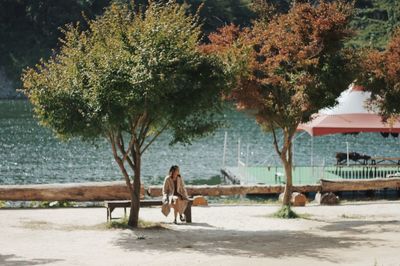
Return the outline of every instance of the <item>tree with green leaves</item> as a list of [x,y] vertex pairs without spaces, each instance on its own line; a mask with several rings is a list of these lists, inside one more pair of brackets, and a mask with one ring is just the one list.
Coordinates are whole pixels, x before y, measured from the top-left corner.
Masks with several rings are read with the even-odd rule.
[[181,142],[190,143],[193,139],[210,133],[220,125],[216,113],[222,110],[221,95],[226,88],[226,76],[223,65],[217,57],[202,53],[198,48],[201,33],[197,15],[188,15],[187,8],[172,1],[164,4],[151,2],[145,10],[124,4],[112,4],[100,18],[89,22],[89,29],[85,31],[80,30],[79,25],[66,27],[60,50],[52,58],[26,70],[22,76],[24,91],[33,105],[35,113],[42,125],[49,127],[60,137],[66,139],[77,137],[87,140],[91,140],[103,137],[109,141],[115,159],[122,173],[132,200],[128,224],[133,227],[138,226],[142,155],[157,138],[161,134],[167,131],[172,135],[171,143]]
[[[240,29],[232,25],[228,26],[209,36],[211,43],[202,47],[206,52],[219,55],[226,64],[228,68],[236,77],[237,85],[230,96],[237,102],[238,109],[246,110],[255,117],[260,126],[273,135],[275,149],[280,158],[285,170],[286,180],[283,202],[284,206],[290,206],[290,201],[292,189],[292,141],[299,124],[310,120],[312,115],[322,108],[331,106],[335,104],[335,100],[340,94],[354,80],[354,71],[358,68],[354,62],[355,53],[351,50],[344,48],[344,42],[351,34],[347,27],[352,13],[352,6],[342,2],[327,3],[323,1],[317,5],[312,5],[308,3],[297,3],[285,14],[278,14],[257,20],[251,28]],[[278,145],[278,135],[279,131],[283,136],[283,143]]]

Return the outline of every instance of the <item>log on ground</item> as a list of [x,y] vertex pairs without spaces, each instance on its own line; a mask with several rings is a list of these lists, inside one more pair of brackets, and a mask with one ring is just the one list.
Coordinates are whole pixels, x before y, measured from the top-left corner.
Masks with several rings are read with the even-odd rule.
[[[200,195],[207,196],[236,195],[255,194],[278,194],[284,192],[284,186],[278,185],[214,185],[197,185],[193,186],[187,185],[186,188],[189,195],[190,196]],[[305,193],[306,192],[316,192],[321,190],[320,185],[308,185],[306,186],[297,186],[293,187],[293,191]],[[151,186],[147,188],[147,194],[152,197],[157,197],[162,196],[162,186]]]
[[400,188],[400,178],[389,178],[385,179],[382,178],[378,179],[371,179],[345,180],[346,181],[338,180],[327,180],[321,179],[320,181],[322,192],[327,192],[348,191],[357,191],[372,190],[376,190],[388,188],[396,189]]
[[[126,200],[131,199],[125,182],[91,182],[89,183],[78,183],[56,184],[26,185],[6,185],[0,186],[0,200],[21,201],[92,201],[115,200]],[[142,188],[142,195],[144,195],[144,188]]]

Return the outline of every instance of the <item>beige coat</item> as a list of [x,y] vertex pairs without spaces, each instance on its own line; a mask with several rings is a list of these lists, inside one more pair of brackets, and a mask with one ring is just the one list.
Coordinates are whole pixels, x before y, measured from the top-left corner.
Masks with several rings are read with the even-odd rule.
[[172,204],[176,204],[179,214],[183,214],[186,208],[188,201],[188,196],[183,180],[179,175],[177,178],[177,192],[181,195],[183,196],[183,200],[178,199],[176,202],[173,202],[173,197],[175,190],[174,183],[171,177],[170,176],[166,176],[164,182],[162,192],[163,196],[162,201],[163,201],[162,212],[165,216],[168,216]]

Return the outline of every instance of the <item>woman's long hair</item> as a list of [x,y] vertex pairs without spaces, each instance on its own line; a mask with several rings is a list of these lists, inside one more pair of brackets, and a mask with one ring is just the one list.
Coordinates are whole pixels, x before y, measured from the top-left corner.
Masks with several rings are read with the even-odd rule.
[[179,170],[179,166],[178,165],[175,165],[171,166],[171,167],[169,171],[169,175],[171,176],[173,172],[177,170],[178,168]]

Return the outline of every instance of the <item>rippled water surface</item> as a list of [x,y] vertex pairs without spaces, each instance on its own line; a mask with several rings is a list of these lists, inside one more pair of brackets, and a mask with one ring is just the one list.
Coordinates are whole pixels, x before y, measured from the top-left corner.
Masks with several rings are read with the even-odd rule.
[[[109,180],[121,180],[121,175],[112,157],[110,146],[105,140],[100,140],[95,145],[77,140],[62,142],[53,136],[51,130],[41,127],[34,117],[29,103],[25,101],[17,101],[5,100],[0,102],[0,184],[15,184],[77,182]],[[143,167],[142,172],[145,182],[152,183],[159,183],[161,177],[165,175],[172,164],[179,164],[183,175],[187,179],[207,179],[219,174],[222,164],[224,136],[224,132],[228,133],[226,165],[237,165],[238,147],[238,139],[241,138],[241,160],[252,165],[266,164],[271,165],[279,163],[272,146],[270,134],[262,132],[257,124],[251,118],[246,115],[227,108],[224,117],[227,127],[219,129],[214,135],[201,139],[188,146],[178,145],[168,146],[170,139],[168,135],[162,135],[146,152],[143,158]],[[335,152],[340,151],[346,151],[346,139],[350,144],[350,150],[375,156],[400,156],[400,140],[390,137],[385,139],[378,134],[369,134],[365,133],[357,136],[347,136],[337,135],[314,138],[314,163],[319,164],[333,164]],[[311,158],[311,138],[306,134],[302,134],[296,139],[294,148],[295,156],[295,164],[300,165],[309,165]]]

